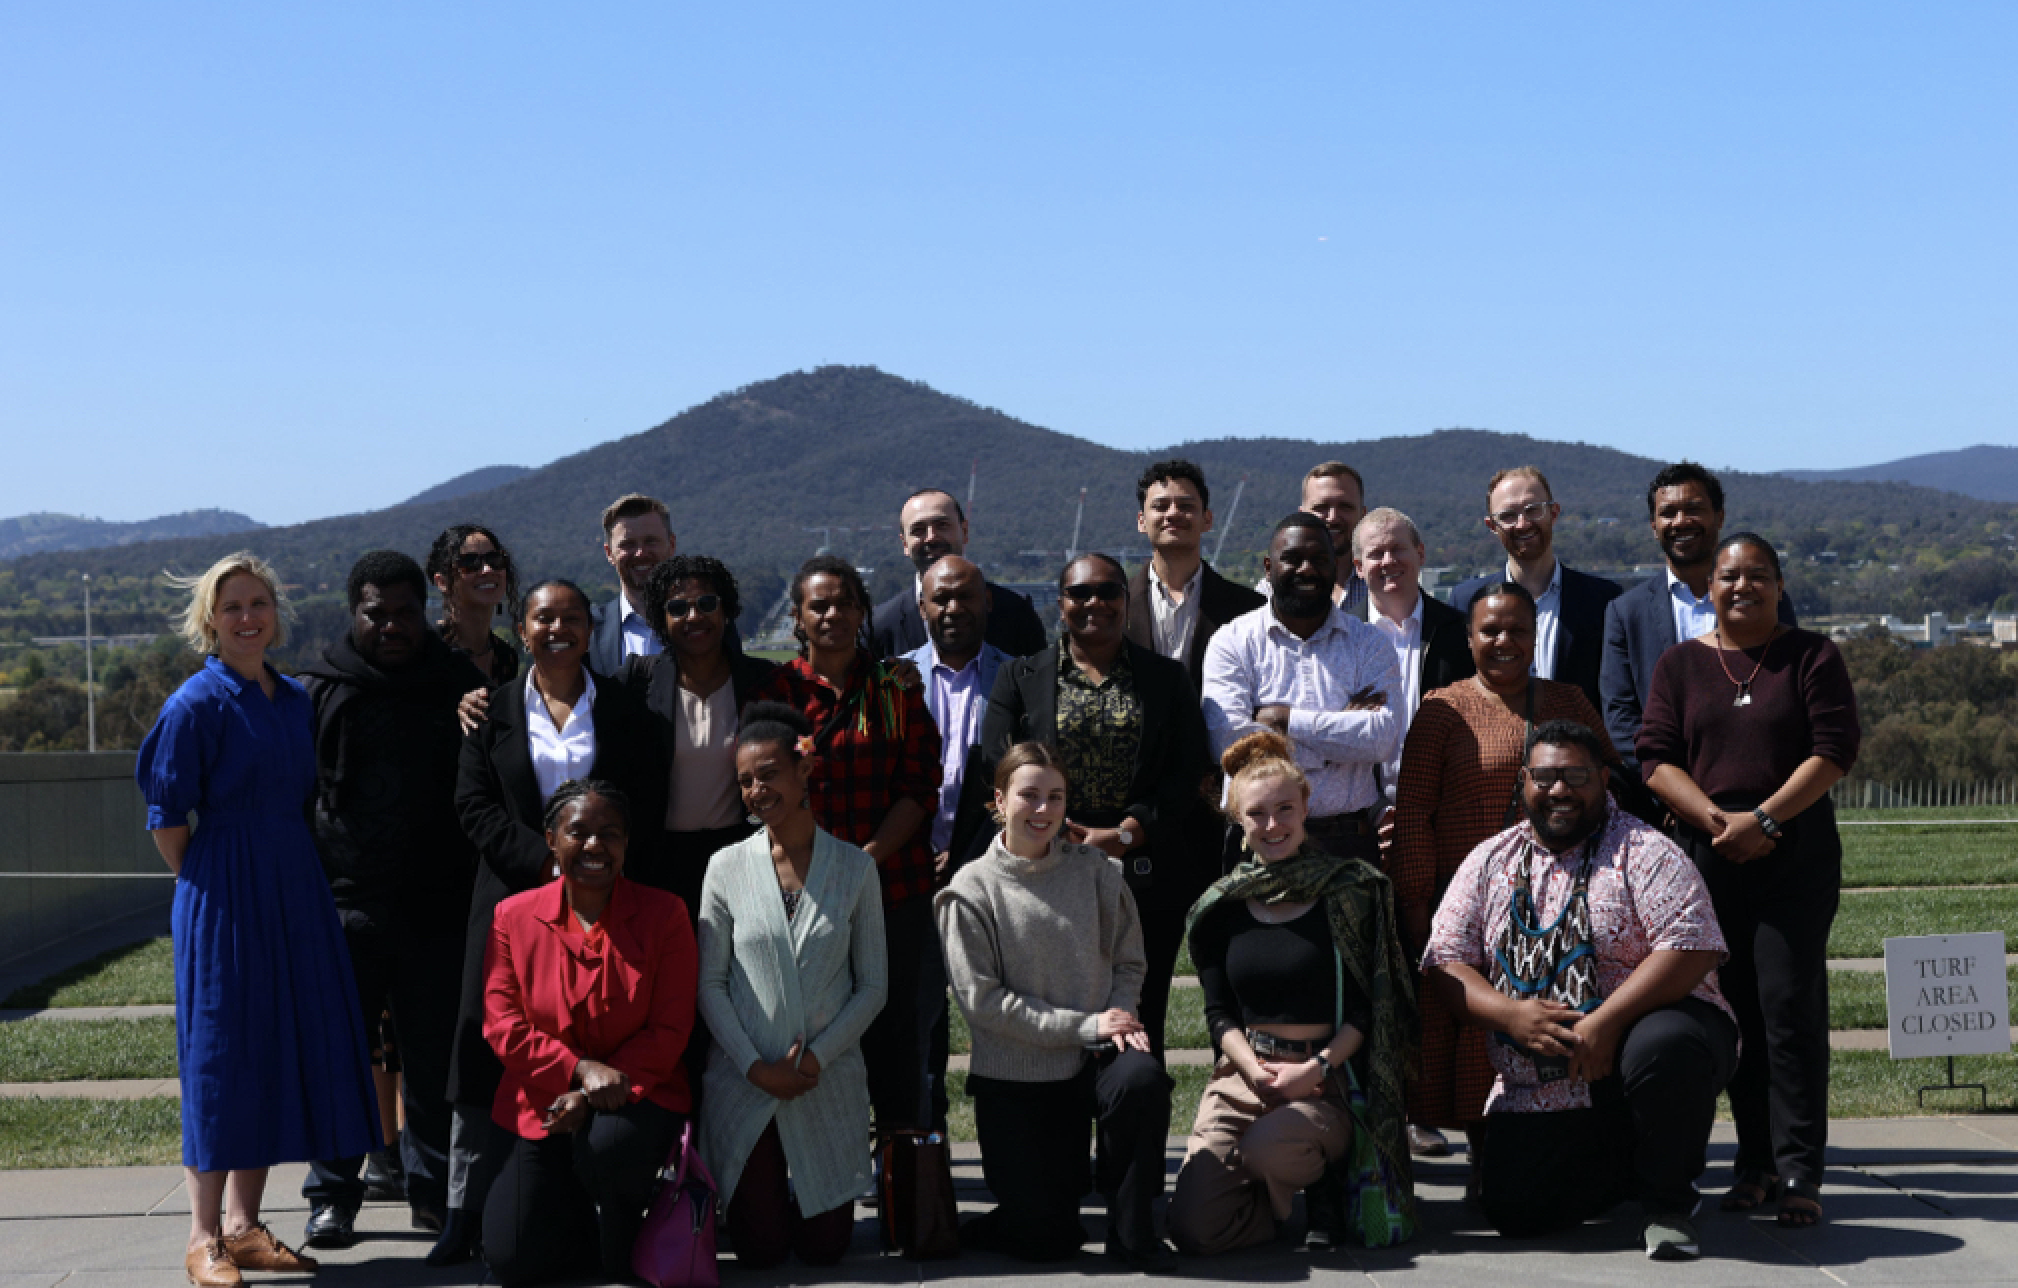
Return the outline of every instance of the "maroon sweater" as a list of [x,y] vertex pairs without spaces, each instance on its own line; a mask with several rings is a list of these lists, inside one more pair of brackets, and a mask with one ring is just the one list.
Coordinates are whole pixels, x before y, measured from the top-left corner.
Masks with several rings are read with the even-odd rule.
[[[1650,779],[1655,766],[1668,763],[1684,770],[1710,798],[1735,797],[1761,800],[1775,792],[1807,757],[1820,755],[1848,773],[1859,749],[1860,731],[1853,685],[1841,654],[1831,639],[1797,628],[1770,642],[1764,649],[1721,651],[1705,640],[1685,642],[1662,653],[1653,674],[1636,747],[1643,774]],[[1765,660],[1751,684],[1749,706],[1733,706],[1739,690],[1725,672],[1743,682],[1763,655]]]

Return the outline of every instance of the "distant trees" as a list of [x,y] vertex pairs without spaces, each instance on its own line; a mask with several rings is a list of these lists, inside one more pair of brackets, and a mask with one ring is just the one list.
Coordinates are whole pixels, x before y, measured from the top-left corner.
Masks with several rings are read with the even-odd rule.
[[1969,645],[1915,649],[1874,628],[1859,637],[1843,642],[1843,652],[1856,686],[1865,739],[1852,778],[1883,783],[1932,780],[1965,781],[2018,778],[2018,655]]

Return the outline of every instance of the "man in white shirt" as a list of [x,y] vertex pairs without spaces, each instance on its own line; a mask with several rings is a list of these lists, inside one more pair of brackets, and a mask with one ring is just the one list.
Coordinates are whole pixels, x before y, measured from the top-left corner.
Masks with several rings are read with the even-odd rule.
[[1277,524],[1263,567],[1271,587],[1270,602],[1222,627],[1208,646],[1203,673],[1203,711],[1215,756],[1246,734],[1268,727],[1285,736],[1312,785],[1308,832],[1314,843],[1337,854],[1378,861],[1373,808],[1382,801],[1377,772],[1395,753],[1401,739],[1401,680],[1395,652],[1382,634],[1332,603],[1338,566],[1324,522],[1300,511]]
[[[1472,675],[1475,669],[1469,649],[1465,616],[1421,591],[1419,579],[1426,552],[1418,530],[1408,515],[1390,507],[1372,510],[1355,528],[1352,543],[1355,568],[1368,590],[1366,619],[1394,647],[1402,683],[1398,707],[1403,741],[1423,695]],[[1382,770],[1381,783],[1387,803],[1391,806],[1401,757],[1401,745]]]
[[604,556],[619,575],[619,596],[596,607],[588,661],[592,670],[607,677],[616,675],[628,657],[657,655],[663,647],[644,614],[647,582],[652,571],[676,551],[676,539],[670,527],[669,509],[661,500],[640,494],[628,494],[609,505],[602,514]]

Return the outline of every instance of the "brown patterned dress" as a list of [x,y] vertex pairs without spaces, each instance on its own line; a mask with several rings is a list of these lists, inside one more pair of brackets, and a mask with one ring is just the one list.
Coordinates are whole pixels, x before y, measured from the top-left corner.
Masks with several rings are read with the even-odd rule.
[[[1525,720],[1469,678],[1426,695],[1408,731],[1397,782],[1394,852],[1391,871],[1398,913],[1420,904],[1433,910],[1451,878],[1475,846],[1502,831],[1522,760]],[[1410,1093],[1409,1121],[1436,1128],[1461,1128],[1480,1119],[1495,1076],[1487,1057],[1488,1034],[1478,1027],[1461,1027],[1431,989],[1419,989],[1421,1021],[1421,1071]],[[1536,679],[1535,722],[1568,719],[1592,729],[1605,744],[1615,775],[1619,765],[1600,718],[1580,689],[1571,684]]]

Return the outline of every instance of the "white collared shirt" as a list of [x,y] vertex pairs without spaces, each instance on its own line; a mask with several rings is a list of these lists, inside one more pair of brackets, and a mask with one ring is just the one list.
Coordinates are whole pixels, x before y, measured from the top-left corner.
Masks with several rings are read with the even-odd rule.
[[[1530,674],[1540,678],[1555,680],[1556,651],[1559,629],[1563,566],[1560,558],[1556,557],[1550,582],[1542,594],[1535,598],[1535,642]],[[1510,559],[1505,568],[1506,581],[1517,582],[1515,567]]]
[[1666,573],[1677,642],[1685,642],[1709,633],[1716,625],[1715,610],[1706,593],[1698,599],[1686,584],[1669,569]]
[[[1401,677],[1401,735],[1404,740],[1420,701],[1420,683],[1422,671],[1422,632],[1423,612],[1422,595],[1419,589],[1414,604],[1409,614],[1399,623],[1389,620],[1371,600],[1368,609],[1369,624],[1382,633],[1394,648]],[[1401,754],[1399,743],[1394,754],[1382,768],[1382,789],[1389,801],[1393,802]]]
[[[1305,641],[1279,623],[1271,605],[1264,605],[1222,626],[1208,642],[1202,676],[1203,710],[1215,758],[1240,737],[1264,727],[1253,720],[1255,709],[1275,704],[1292,708],[1287,730],[1295,761],[1311,781],[1310,816],[1323,818],[1364,809],[1379,800],[1374,771],[1399,753],[1404,699],[1395,650],[1384,635],[1334,605],[1322,626]],[[1370,686],[1388,695],[1386,705],[1376,710],[1346,711],[1352,693]]]
[[1161,579],[1152,560],[1147,570],[1153,625],[1154,650],[1164,657],[1182,662],[1188,657],[1201,612],[1200,603],[1204,564],[1200,563],[1189,582],[1182,589],[1182,599],[1176,598]]
[[564,782],[589,775],[596,759],[596,739],[592,712],[596,691],[593,675],[584,670],[585,689],[562,728],[556,728],[543,697],[535,686],[537,670],[529,665],[524,688],[530,757],[543,804]]
[[620,620],[622,643],[621,661],[636,656],[653,656],[662,652],[662,645],[643,613],[632,605],[625,590],[621,588],[617,606],[621,614]]

